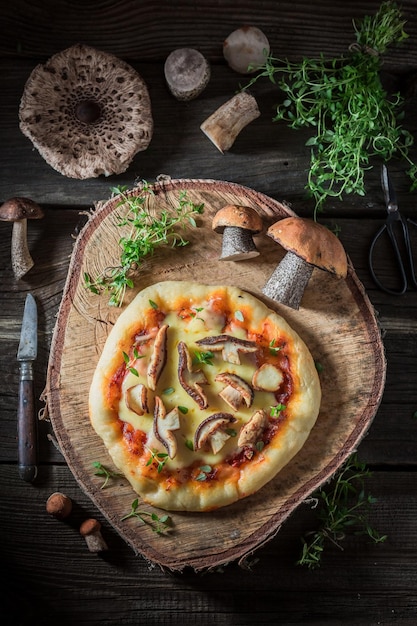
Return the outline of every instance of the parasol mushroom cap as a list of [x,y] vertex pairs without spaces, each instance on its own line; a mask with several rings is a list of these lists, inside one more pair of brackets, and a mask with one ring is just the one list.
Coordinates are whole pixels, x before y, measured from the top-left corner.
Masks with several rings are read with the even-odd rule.
[[146,84],[139,74],[128,64],[113,55],[82,44],[77,44],[52,56],[45,64],[38,65],[32,72],[25,86],[19,109],[20,128],[23,134],[29,138],[49,165],[62,174],[71,178],[84,179],[106,175],[119,174],[126,171],[135,154],[146,149],[151,141],[153,130],[153,123],[150,98]]
[[347,274],[347,257],[343,246],[339,239],[326,227],[312,220],[298,217],[289,217],[278,221],[268,228],[267,234],[287,251],[291,252],[317,268],[330,272],[340,278],[345,278]]
[[226,205],[215,214],[212,224],[212,229],[216,232],[222,234],[226,227],[235,227],[247,230],[254,234],[260,233],[263,228],[263,222],[261,217],[256,210],[250,207],[237,205]]

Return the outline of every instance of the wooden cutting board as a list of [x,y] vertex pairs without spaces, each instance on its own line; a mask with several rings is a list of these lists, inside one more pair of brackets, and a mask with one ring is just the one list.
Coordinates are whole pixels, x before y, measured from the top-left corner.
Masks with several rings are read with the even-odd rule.
[[[108,306],[108,296],[96,296],[84,287],[84,272],[94,276],[118,263],[120,252],[118,241],[124,230],[118,225],[126,210],[116,198],[98,206],[76,240],[52,342],[45,396],[48,411],[57,439],[68,464],[79,484],[117,531],[134,550],[150,561],[172,570],[181,570],[188,565],[199,570],[242,559],[275,535],[284,521],[303,500],[330,477],[357,447],[376,413],[384,387],[386,367],[382,341],[373,309],[353,268],[349,266],[347,280],[338,280],[323,270],[315,270],[298,312],[262,297],[260,290],[285,252],[263,233],[254,239],[261,254],[256,259],[240,262],[219,262],[221,237],[211,231],[211,220],[217,210],[229,203],[253,206],[260,212],[267,226],[276,220],[293,214],[289,208],[256,191],[227,182],[208,180],[164,180],[152,185],[153,194],[146,194],[146,207],[155,215],[175,207],[182,191],[195,203],[204,203],[204,213],[198,217],[198,227],[188,230],[186,236],[190,243],[184,248],[161,248],[141,266],[134,277],[135,287],[126,294],[125,307],[142,287],[164,280],[193,280],[209,284],[232,284],[247,290],[265,301],[288,321],[309,346],[315,360],[321,364],[322,405],[317,423],[303,448],[275,478],[257,493],[235,504],[210,513],[171,513],[173,527],[167,535],[159,535],[135,518],[120,521],[130,510],[136,495],[124,478],[113,479],[105,489],[101,489],[102,479],[95,475],[94,462],[100,462],[111,470],[116,470],[101,441],[90,425],[87,401],[91,379],[108,333],[122,309]],[[141,509],[152,513],[153,508],[141,503]],[[139,195],[141,188],[129,191],[130,196]]]

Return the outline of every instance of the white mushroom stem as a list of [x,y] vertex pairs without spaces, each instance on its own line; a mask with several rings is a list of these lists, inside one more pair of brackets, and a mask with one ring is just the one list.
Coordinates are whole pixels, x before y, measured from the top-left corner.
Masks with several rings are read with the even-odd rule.
[[242,260],[252,258],[258,256],[259,252],[256,247],[250,230],[232,226],[224,228],[222,243],[222,252],[219,260]]
[[11,252],[11,256],[12,268],[16,279],[20,279],[34,266],[34,262],[30,254],[27,241],[27,219],[23,219],[14,222],[12,231]]
[[289,251],[278,265],[265,285],[262,291],[266,296],[292,308],[298,310],[306,287],[313,271],[313,266],[297,255]]
[[200,128],[203,132],[222,153],[230,149],[242,129],[261,115],[255,98],[247,92],[241,92],[226,102],[201,124]]

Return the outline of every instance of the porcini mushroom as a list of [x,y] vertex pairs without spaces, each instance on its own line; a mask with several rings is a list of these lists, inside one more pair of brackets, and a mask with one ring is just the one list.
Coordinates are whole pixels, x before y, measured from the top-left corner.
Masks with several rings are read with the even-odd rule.
[[206,384],[208,382],[203,372],[200,370],[193,371],[191,355],[185,343],[180,341],[178,345],[179,360],[178,363],[178,375],[179,381],[182,387],[201,409],[205,409],[208,405],[208,401],[200,385]]
[[78,179],[86,179],[103,175],[120,174],[127,169],[135,154],[147,148],[153,134],[153,124],[149,94],[145,82],[132,67],[115,56],[81,44],[77,44],[52,56],[46,63],[36,66],[26,83],[19,109],[20,129],[32,142],[47,163],[63,175]]
[[165,62],[164,69],[165,78],[169,89],[172,94],[177,100],[186,101],[196,98],[205,88],[209,81],[211,73],[209,62],[199,51],[191,48],[181,48],[170,53]]
[[347,274],[347,260],[346,253],[340,241],[328,228],[309,219],[294,217],[288,217],[277,222],[268,229],[267,234],[287,251],[285,255],[272,274],[262,290],[265,295],[294,309],[299,309],[305,289],[315,267],[328,272],[339,278],[345,278]]
[[240,365],[240,358],[239,353],[247,354],[256,352],[258,349],[257,343],[226,334],[220,334],[222,335],[209,336],[195,342],[200,347],[215,352],[222,351],[222,360],[236,365]]
[[259,28],[251,26],[243,26],[230,33],[223,44],[223,55],[229,66],[238,73],[247,74],[255,72],[265,63],[270,51],[270,45],[266,36]]
[[57,519],[62,520],[68,517],[72,510],[72,502],[70,498],[64,494],[60,492],[56,492],[50,495],[46,503],[46,512]]
[[223,235],[222,242],[222,248],[220,260],[231,260],[236,261],[250,259],[260,255],[253,240],[253,235],[261,232],[263,227],[262,219],[255,209],[246,206],[234,205],[227,205],[215,213],[212,224],[212,228],[215,232]]
[[245,91],[237,94],[222,105],[201,124],[200,128],[205,135],[209,138],[219,151],[223,153],[227,151],[231,148],[240,132],[251,122],[260,116],[260,112],[255,98]]
[[231,435],[224,430],[228,425],[233,423],[237,420],[231,414],[220,412],[211,415],[203,420],[196,429],[194,437],[194,449],[197,450],[202,449],[206,444],[210,444],[213,453],[216,454],[221,450]]
[[179,412],[178,407],[174,407],[168,414],[160,397],[156,396],[155,399],[155,403],[153,429],[155,436],[159,441],[167,450],[169,458],[172,459],[176,456],[177,450],[177,441],[173,432],[174,431],[180,429]]
[[13,223],[11,247],[11,259],[13,272],[17,280],[21,278],[33,267],[34,262],[29,251],[27,239],[27,220],[43,218],[44,214],[39,205],[29,198],[21,197],[14,197],[9,199],[0,206],[0,221],[8,221]]
[[101,525],[99,521],[93,518],[89,518],[82,523],[80,527],[79,531],[81,535],[85,540],[89,551],[93,553],[97,553],[108,550],[108,546],[102,536],[101,531]]

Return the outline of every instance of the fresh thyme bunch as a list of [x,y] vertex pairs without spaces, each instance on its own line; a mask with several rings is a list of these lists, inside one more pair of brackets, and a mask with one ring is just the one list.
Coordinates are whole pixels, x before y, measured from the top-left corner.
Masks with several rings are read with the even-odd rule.
[[316,59],[305,58],[298,64],[269,57],[258,75],[249,83],[248,87],[262,77],[267,77],[280,88],[284,95],[284,101],[277,106],[274,121],[285,120],[291,128],[315,127],[315,134],[306,142],[311,148],[310,168],[306,188],[315,200],[315,214],[321,210],[329,197],[343,199],[344,194],[356,193],[361,196],[365,195],[364,174],[370,167],[370,157],[379,157],[385,161],[396,155],[405,158],[409,164],[408,173],[412,182],[412,189],[417,188],[417,167],[408,156],[413,140],[412,134],[400,126],[402,98],[399,93],[389,99],[380,81],[381,57],[390,45],[398,44],[409,36],[403,31],[405,23],[396,4],[390,1],[382,3],[376,15],[366,17],[354,27],[357,41],[351,47],[349,55],[327,60],[323,55]]

